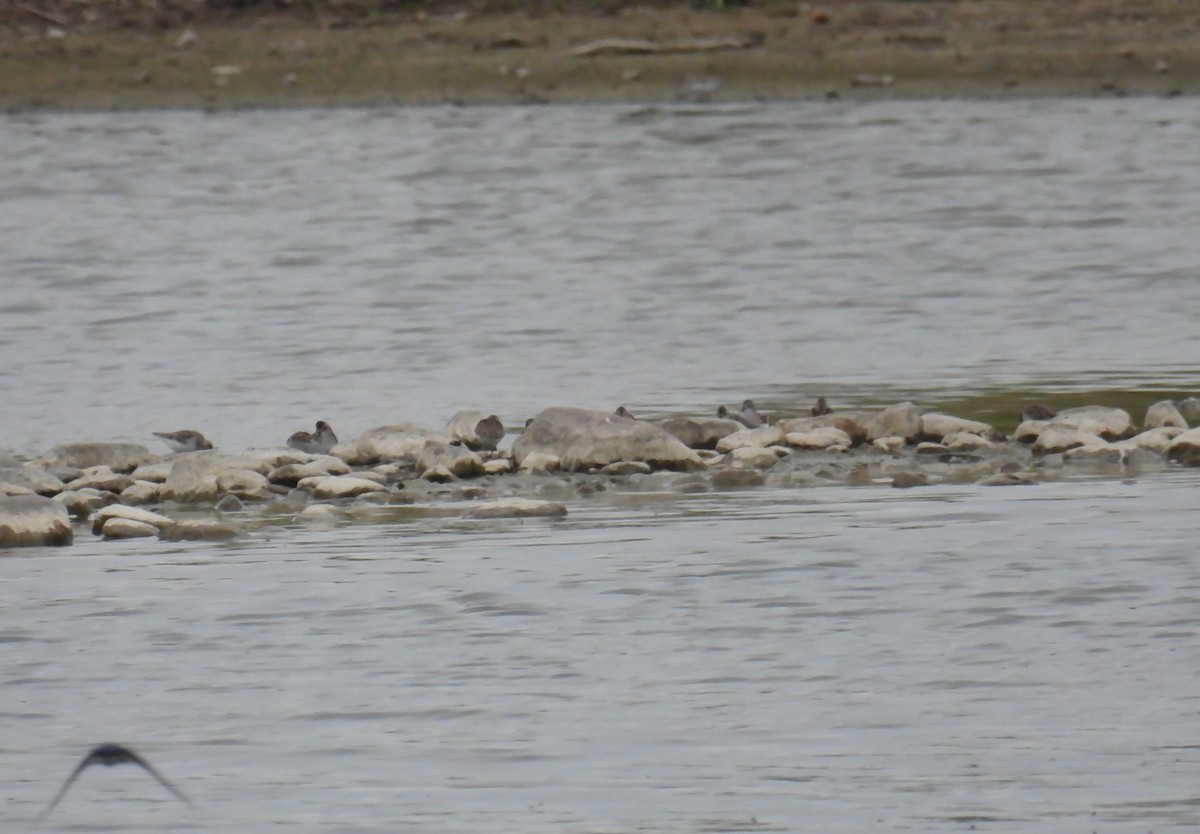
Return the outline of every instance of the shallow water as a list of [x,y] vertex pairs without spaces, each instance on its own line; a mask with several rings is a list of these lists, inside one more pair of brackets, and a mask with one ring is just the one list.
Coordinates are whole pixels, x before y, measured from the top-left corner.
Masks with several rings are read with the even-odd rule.
[[[569,499],[565,521],[481,522],[442,516],[331,529],[274,528],[233,545],[79,542],[65,551],[24,551],[0,557],[3,830],[25,830],[89,746],[108,740],[134,745],[197,802],[189,811],[134,768],[88,769],[43,828],[67,831],[577,832],[1166,831],[1200,827],[1196,722],[1200,564],[1196,555],[1198,470],[1171,469],[1136,480],[1063,479],[1021,488],[833,486],[682,496],[614,491]],[[591,107],[0,116],[1,388],[6,448],[23,453],[82,438],[152,441],[150,430],[198,427],[225,448],[272,444],[324,417],[345,436],[401,419],[437,427],[461,406],[498,412],[512,424],[550,404],[697,413],[753,395],[777,411],[806,407],[820,393],[848,406],[914,395],[922,404],[1006,388],[1059,392],[1100,389],[1195,391],[1200,385],[1195,327],[1200,208],[1192,102],[1140,100],[662,108]]]

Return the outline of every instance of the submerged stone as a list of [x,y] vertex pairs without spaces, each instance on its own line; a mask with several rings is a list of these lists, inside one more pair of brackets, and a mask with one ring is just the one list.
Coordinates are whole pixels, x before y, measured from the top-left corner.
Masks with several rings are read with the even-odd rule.
[[555,502],[515,497],[509,497],[480,504],[464,512],[464,517],[480,519],[531,517],[562,517],[568,514],[567,508],[563,505]]

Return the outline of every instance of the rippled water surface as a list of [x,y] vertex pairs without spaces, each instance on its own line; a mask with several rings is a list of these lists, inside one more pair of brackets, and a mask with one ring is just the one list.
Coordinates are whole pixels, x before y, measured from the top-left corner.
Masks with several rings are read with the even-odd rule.
[[[43,830],[88,831],[564,832],[1193,831],[1200,829],[1200,573],[1197,469],[1138,477],[1064,479],[1022,488],[830,486],[683,496],[617,491],[569,498],[565,521],[483,522],[460,519],[453,504],[434,517],[321,531],[283,526],[230,545],[98,542],[82,531],[73,548],[0,555],[0,830],[25,831],[88,747],[109,739],[134,745],[196,801],[189,810],[132,767],[86,770]],[[151,441],[151,430],[199,428],[226,449],[272,444],[324,417],[343,435],[406,420],[437,427],[460,407],[495,411],[514,424],[549,404],[699,413],[752,395],[780,412],[828,394],[839,406],[912,396],[922,402],[1007,387],[1054,392],[1111,388],[1194,392],[1200,385],[1200,174],[1194,101],[1127,100],[668,108],[590,107],[0,116],[0,448],[26,454],[79,438]]]

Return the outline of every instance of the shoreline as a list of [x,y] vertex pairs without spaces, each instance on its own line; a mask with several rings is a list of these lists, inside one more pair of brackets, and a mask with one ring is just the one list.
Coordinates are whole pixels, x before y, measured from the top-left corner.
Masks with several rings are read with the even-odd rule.
[[1094,0],[1069,10],[1042,8],[1035,0],[892,2],[849,0],[826,11],[798,6],[750,6],[724,9],[683,7],[626,8],[611,14],[581,11],[541,15],[488,12],[396,12],[343,21],[291,15],[251,14],[183,23],[167,28],[122,29],[93,23],[61,28],[45,21],[0,25],[0,107],[10,112],[169,109],[227,110],[271,108],[614,103],[641,104],[848,100],[1093,98],[1123,96],[1194,96],[1200,93],[1200,17],[1163,3]]

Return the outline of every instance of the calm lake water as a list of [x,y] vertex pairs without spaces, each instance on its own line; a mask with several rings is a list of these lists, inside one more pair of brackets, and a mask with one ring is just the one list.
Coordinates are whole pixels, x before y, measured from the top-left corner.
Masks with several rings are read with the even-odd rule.
[[[88,769],[42,829],[77,831],[567,832],[1190,831],[1200,829],[1200,554],[1200,471],[1178,470],[1120,481],[1070,477],[1025,489],[828,487],[685,496],[612,492],[569,501],[565,521],[482,522],[443,518],[317,531],[285,527],[230,545],[79,542],[65,551],[24,551],[0,557],[1,830],[26,830],[89,746],[111,739],[136,747],[196,801],[189,810],[134,768]],[[440,426],[459,408],[478,408],[516,424],[550,404],[699,414],[752,396],[776,410],[800,410],[822,393],[842,407],[912,397],[922,404],[998,389],[1200,391],[1200,220],[1199,111],[1191,100],[674,106],[34,115],[0,116],[0,409],[6,450],[30,455],[58,442],[112,438],[154,444],[150,431],[196,427],[225,449],[274,444],[324,418],[345,437],[391,421]]]

